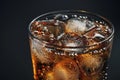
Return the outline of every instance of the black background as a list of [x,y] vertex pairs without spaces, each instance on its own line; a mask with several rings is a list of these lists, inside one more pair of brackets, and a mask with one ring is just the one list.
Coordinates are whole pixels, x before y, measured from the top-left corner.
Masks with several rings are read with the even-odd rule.
[[109,64],[110,65],[109,70],[109,80],[120,80],[120,18],[119,14],[120,16],[119,2],[115,0],[22,0],[24,1],[20,0],[0,0],[0,80],[33,80],[32,71],[32,66],[30,54],[28,37],[28,33],[27,29],[29,24],[32,19],[40,15],[41,14],[51,11],[59,10],[74,9],[79,9],[86,10],[88,11],[97,13],[107,18],[114,24],[115,30],[115,34],[112,52]]

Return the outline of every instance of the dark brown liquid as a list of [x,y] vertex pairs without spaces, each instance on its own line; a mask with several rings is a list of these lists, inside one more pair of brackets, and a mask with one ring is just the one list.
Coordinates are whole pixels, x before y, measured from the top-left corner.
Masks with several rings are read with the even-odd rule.
[[[65,53],[65,52],[63,53],[56,51],[58,53],[55,53],[55,51],[52,51],[44,54],[48,54],[47,56],[51,57],[47,59],[41,63],[41,62],[36,54],[39,54],[37,53],[36,53],[33,48],[32,50],[32,61],[33,65],[34,79],[37,80],[101,80],[105,78],[106,79],[107,79],[106,74],[107,74],[106,71],[107,63],[108,57],[109,59],[111,45],[109,45],[105,50],[103,49],[98,49],[95,53],[94,49],[93,51],[82,54],[76,53],[67,53],[69,52]],[[46,50],[45,52],[47,52]]]
[[[106,67],[107,69],[107,62],[110,56],[110,52],[112,45],[112,44],[111,40],[106,41],[101,43],[98,43],[103,39],[108,37],[110,33],[103,28],[105,28],[104,25],[101,29],[98,25],[94,30],[94,28],[87,32],[87,30],[84,34],[83,31],[81,35],[78,35],[78,33],[72,32],[67,32],[63,34],[61,38],[57,40],[57,35],[61,35],[59,34],[63,32],[58,30],[61,28],[52,29],[49,29],[57,25],[53,25],[54,22],[50,23],[44,22],[36,22],[31,26],[33,26],[31,30],[34,32],[33,34],[45,41],[48,42],[47,44],[57,46],[62,47],[60,48],[55,48],[46,46],[40,41],[36,39],[34,39],[30,37],[31,51],[33,67],[34,79],[37,80],[106,80],[107,78]],[[76,50],[73,49],[75,48],[69,48],[69,50],[63,49],[63,47],[67,47],[74,43],[74,44],[78,49]],[[48,31],[45,27],[46,30],[43,31],[43,26],[48,26]],[[61,23],[58,25],[63,27],[62,28],[64,28],[63,23]],[[80,46],[89,46],[87,47],[83,48],[79,48],[77,47],[82,47]],[[36,26],[39,24],[43,25],[40,27]],[[103,36],[102,36],[97,33],[101,33],[101,31]],[[55,36],[51,35],[49,34],[55,34]],[[93,45],[94,43],[94,47],[89,45]],[[97,30],[99,28],[102,30]],[[62,29],[65,30],[67,29]]]

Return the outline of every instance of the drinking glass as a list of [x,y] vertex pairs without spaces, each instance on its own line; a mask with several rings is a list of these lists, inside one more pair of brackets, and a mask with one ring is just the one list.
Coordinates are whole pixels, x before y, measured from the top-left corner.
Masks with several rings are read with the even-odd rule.
[[43,14],[37,17],[30,23],[29,28],[29,36],[31,55],[32,63],[34,80],[107,80],[107,77],[108,61],[110,57],[114,33],[114,28],[112,23],[105,18],[97,14],[81,10],[65,10],[61,11],[56,11]]

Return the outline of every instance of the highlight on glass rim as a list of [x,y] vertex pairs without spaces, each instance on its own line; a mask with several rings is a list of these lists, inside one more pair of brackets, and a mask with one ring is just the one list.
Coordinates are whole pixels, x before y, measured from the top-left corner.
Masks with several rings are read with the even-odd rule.
[[31,54],[33,73],[34,80],[108,80],[108,76],[107,72],[108,68],[108,64],[111,52],[113,39],[114,33],[114,28],[111,22],[109,21],[105,18],[97,14],[81,10],[62,10],[64,11],[59,11],[49,12],[41,15],[37,17],[30,23],[29,28],[29,37]]

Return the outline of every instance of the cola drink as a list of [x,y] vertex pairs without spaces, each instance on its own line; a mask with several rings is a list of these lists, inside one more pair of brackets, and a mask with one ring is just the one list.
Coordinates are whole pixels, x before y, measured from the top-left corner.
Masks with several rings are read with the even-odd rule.
[[29,35],[30,45],[32,60],[34,79],[35,80],[107,80],[108,78],[107,79],[108,59],[109,61],[112,45],[113,35],[114,31],[113,27],[110,22],[103,18],[97,15],[90,13],[82,11],[61,11],[59,12],[49,13],[50,17],[49,18],[48,14],[41,16],[36,19],[32,21],[29,27]]

